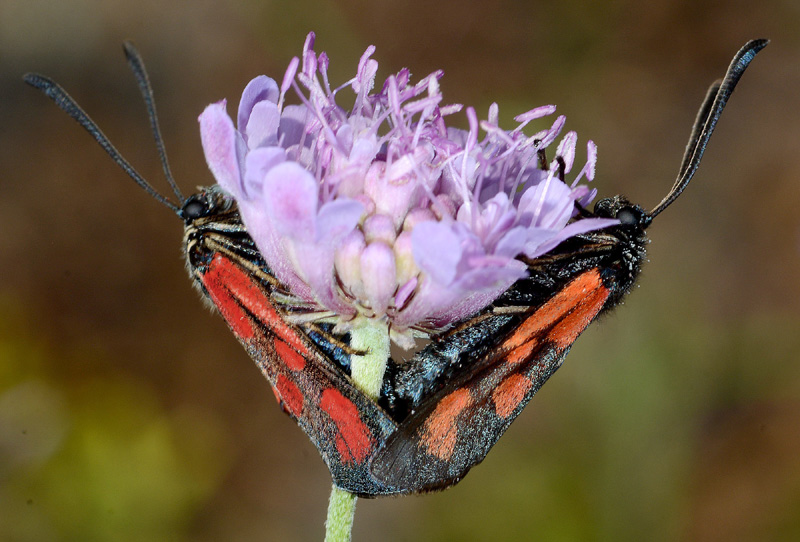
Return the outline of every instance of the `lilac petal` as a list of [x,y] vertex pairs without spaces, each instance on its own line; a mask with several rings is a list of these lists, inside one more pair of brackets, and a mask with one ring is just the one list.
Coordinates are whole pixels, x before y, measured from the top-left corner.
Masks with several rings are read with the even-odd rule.
[[237,147],[237,134],[232,122],[225,109],[226,102],[224,100],[207,106],[199,118],[202,145],[208,166],[220,186],[226,191],[238,199],[244,197]]
[[349,155],[353,146],[354,138],[354,134],[353,127],[349,124],[343,124],[336,132],[336,140],[344,155]]
[[[432,317],[445,312],[447,308],[452,306],[464,292],[456,288],[444,287],[428,275],[422,274],[419,279],[415,294],[406,304],[404,308],[393,319],[394,324],[400,327],[412,325],[424,319],[430,321]],[[450,320],[446,323],[450,323],[454,320]]]
[[286,160],[286,152],[280,147],[263,147],[250,151],[247,155],[245,161],[244,186],[246,192],[251,198],[255,196],[263,194],[263,184],[265,176],[268,171]]
[[412,293],[416,290],[418,283],[417,277],[413,277],[404,284],[398,290],[395,296],[394,302],[397,309],[399,310],[403,308],[405,304],[408,300]]
[[287,148],[300,143],[302,138],[305,126],[308,116],[308,108],[304,105],[291,105],[283,107],[278,134],[279,140],[282,147]]
[[335,251],[333,246],[329,244],[311,243],[303,241],[293,242],[284,240],[288,247],[294,265],[310,288],[317,302],[326,308],[346,317],[352,316],[355,310],[352,305],[342,300],[338,295],[338,287],[334,270]]
[[262,75],[250,81],[244,90],[239,105],[237,119],[237,125],[240,130],[244,131],[254,106],[259,102],[268,101],[276,104],[279,96],[279,90],[276,82],[272,78]]
[[263,184],[263,195],[266,212],[270,217],[276,230],[290,239],[310,241],[316,237],[316,226],[315,221],[317,213],[318,195],[318,185],[316,180],[310,173],[295,162],[284,162],[272,168],[266,174]]
[[364,205],[359,201],[347,198],[339,198],[322,205],[316,218],[316,238],[318,242],[325,243],[334,244],[354,230],[364,212]]
[[418,267],[429,274],[432,279],[441,285],[450,285],[455,278],[457,267],[462,257],[461,240],[448,224],[430,221],[417,224],[412,232],[412,243],[414,259]]
[[558,230],[544,227],[532,227],[527,229],[526,234],[526,239],[523,252],[525,255],[535,254],[539,255],[545,252],[539,250],[541,246],[551,240]]
[[532,219],[531,226],[554,228],[563,226],[571,216],[573,202],[570,188],[559,180],[552,177],[528,189],[522,195],[518,206],[520,214],[525,217],[525,221]]
[[459,277],[454,286],[475,294],[492,290],[499,284],[509,284],[527,275],[527,265],[517,260],[497,259],[494,265],[487,265],[480,267],[476,267]]
[[509,230],[501,237],[492,253],[497,256],[501,256],[510,258],[514,258],[523,252],[528,235],[527,234],[528,230],[520,225]]
[[361,134],[352,144],[349,157],[352,161],[368,163],[375,159],[375,157],[380,149],[380,145],[377,137],[373,134]]
[[517,280],[525,275],[527,267],[522,262],[513,261],[508,270],[496,274],[492,271],[473,270],[466,274],[463,282],[484,286],[479,290],[468,290],[463,288],[461,279],[445,288],[430,277],[423,276],[417,288],[417,292],[407,305],[393,320],[399,326],[410,325],[422,319],[431,320],[435,326],[442,326],[466,319],[490,303],[506,290]]
[[[482,202],[479,206],[474,205],[470,202],[461,206],[456,215],[457,220],[471,227],[476,224],[478,230],[483,230],[491,227],[498,222],[499,218],[505,214],[510,210],[508,195],[504,192],[496,192],[492,197],[487,200]],[[515,217],[516,212],[512,211]]]
[[577,200],[579,205],[583,207],[588,207],[597,195],[598,191],[596,188],[592,188],[586,195]]
[[280,120],[280,113],[276,105],[271,102],[265,101],[256,104],[253,108],[245,128],[240,125],[240,127],[246,135],[247,143],[249,149],[255,149],[259,147],[277,145],[278,141],[278,131]]
[[310,287],[298,274],[287,254],[284,245],[284,238],[274,227],[271,219],[265,211],[263,202],[260,198],[254,201],[242,200],[238,202],[242,219],[259,250],[269,264],[271,270],[277,279],[296,295],[308,301],[314,301],[315,297]]
[[477,292],[461,292],[459,301],[446,307],[446,310],[440,311],[433,315],[434,324],[438,326],[446,325],[453,322],[462,321],[468,318],[492,302],[510,287],[520,278],[526,275],[522,270],[520,275],[510,275],[505,280],[497,282],[493,287]]
[[547,241],[539,246],[534,252],[525,254],[530,258],[534,258],[546,253],[554,248],[564,240],[570,237],[591,231],[600,229],[619,224],[619,220],[615,219],[597,218],[585,218],[568,225]]

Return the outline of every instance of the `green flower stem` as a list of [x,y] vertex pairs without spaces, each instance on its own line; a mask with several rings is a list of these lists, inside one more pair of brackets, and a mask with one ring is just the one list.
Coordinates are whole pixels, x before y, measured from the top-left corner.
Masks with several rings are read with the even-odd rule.
[[368,320],[365,324],[352,330],[350,344],[353,349],[367,352],[362,356],[351,356],[351,379],[358,388],[369,397],[374,400],[378,399],[390,351],[390,342],[387,324]]
[[[373,400],[378,398],[390,352],[390,339],[386,324],[367,319],[364,324],[352,330],[350,344],[354,349],[367,352],[362,356],[351,356],[351,378],[356,387]],[[326,526],[326,535],[325,542],[350,542],[357,496],[338,488],[334,485],[330,496]]]
[[330,497],[326,525],[326,533],[325,542],[350,542],[353,523],[357,498],[356,496],[333,485]]

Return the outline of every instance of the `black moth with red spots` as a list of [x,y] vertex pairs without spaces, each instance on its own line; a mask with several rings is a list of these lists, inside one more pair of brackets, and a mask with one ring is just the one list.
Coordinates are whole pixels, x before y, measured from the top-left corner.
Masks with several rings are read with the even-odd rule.
[[185,223],[184,245],[190,275],[205,297],[215,306],[271,384],[282,409],[298,423],[319,450],[338,488],[366,497],[443,489],[456,483],[482,459],[542,385],[557,370],[576,338],[600,313],[614,308],[633,286],[645,257],[646,227],[683,191],[695,172],[718,119],[739,78],[767,40],[753,40],[736,54],[723,80],[713,84],[700,109],[674,187],[650,213],[620,196],[599,201],[593,212],[578,208],[580,215],[619,219],[619,225],[570,238],[546,255],[526,262],[530,276],[518,281],[488,308],[436,336],[410,360],[390,361],[377,403],[353,386],[349,376],[351,349],[348,335],[333,335],[331,324],[299,323],[306,307],[275,279],[241,222],[235,204],[215,187],[185,199],[170,175],[157,123],[150,85],[140,57],[129,43],[124,48],[145,100],[166,173],[179,205],[157,193],[130,165],[67,93],[47,77],[29,73],[25,78],[83,126],[137,184],[178,215]]

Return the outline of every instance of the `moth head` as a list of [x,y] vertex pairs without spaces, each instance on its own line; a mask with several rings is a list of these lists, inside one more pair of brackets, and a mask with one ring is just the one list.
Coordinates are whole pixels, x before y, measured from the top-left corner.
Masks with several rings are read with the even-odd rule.
[[201,191],[186,198],[177,214],[189,225],[196,221],[209,216],[213,216],[229,210],[234,204],[233,200],[226,196],[216,185],[201,189]]
[[641,206],[632,203],[623,196],[619,195],[612,197],[603,199],[598,201],[595,206],[594,211],[597,216],[604,218],[612,218],[620,221],[620,226],[627,229],[632,229],[643,231],[651,223],[652,217]]

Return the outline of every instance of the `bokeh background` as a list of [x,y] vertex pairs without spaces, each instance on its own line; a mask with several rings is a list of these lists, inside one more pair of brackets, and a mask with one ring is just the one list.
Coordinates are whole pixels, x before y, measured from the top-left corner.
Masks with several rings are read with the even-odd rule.
[[354,540],[800,540],[800,150],[800,1],[685,1],[533,2],[506,0],[472,3],[452,1],[248,1],[0,0],[0,539],[10,541],[322,540],[329,473],[308,440],[277,407],[267,384],[218,316],[204,308],[186,277],[180,251],[181,223],[140,191],[73,122],[20,80],[30,69],[53,76],[73,94],[144,176],[166,191],[137,88],[120,51],[122,39],[133,39],[148,63],[173,169],[185,192],[212,182],[200,148],[196,118],[206,104],[227,96],[232,111],[247,80],[263,72],[279,79],[309,30],[317,31],[317,49],[329,52],[333,81],[349,79],[365,46],[375,43],[383,77],[407,65],[418,78],[441,67],[446,101],[473,104],[481,111],[497,100],[503,121],[538,104],[557,103],[570,128],[599,144],[598,187],[602,196],[621,192],[649,208],[659,201],[673,181],[692,121],[708,84],[723,73],[733,53],[749,38],[768,37],[774,41],[751,66],[731,100],[693,185],[651,228],[651,261],[626,304],[584,333],[560,372],[549,382],[489,455],[460,485],[440,494],[359,502]]

